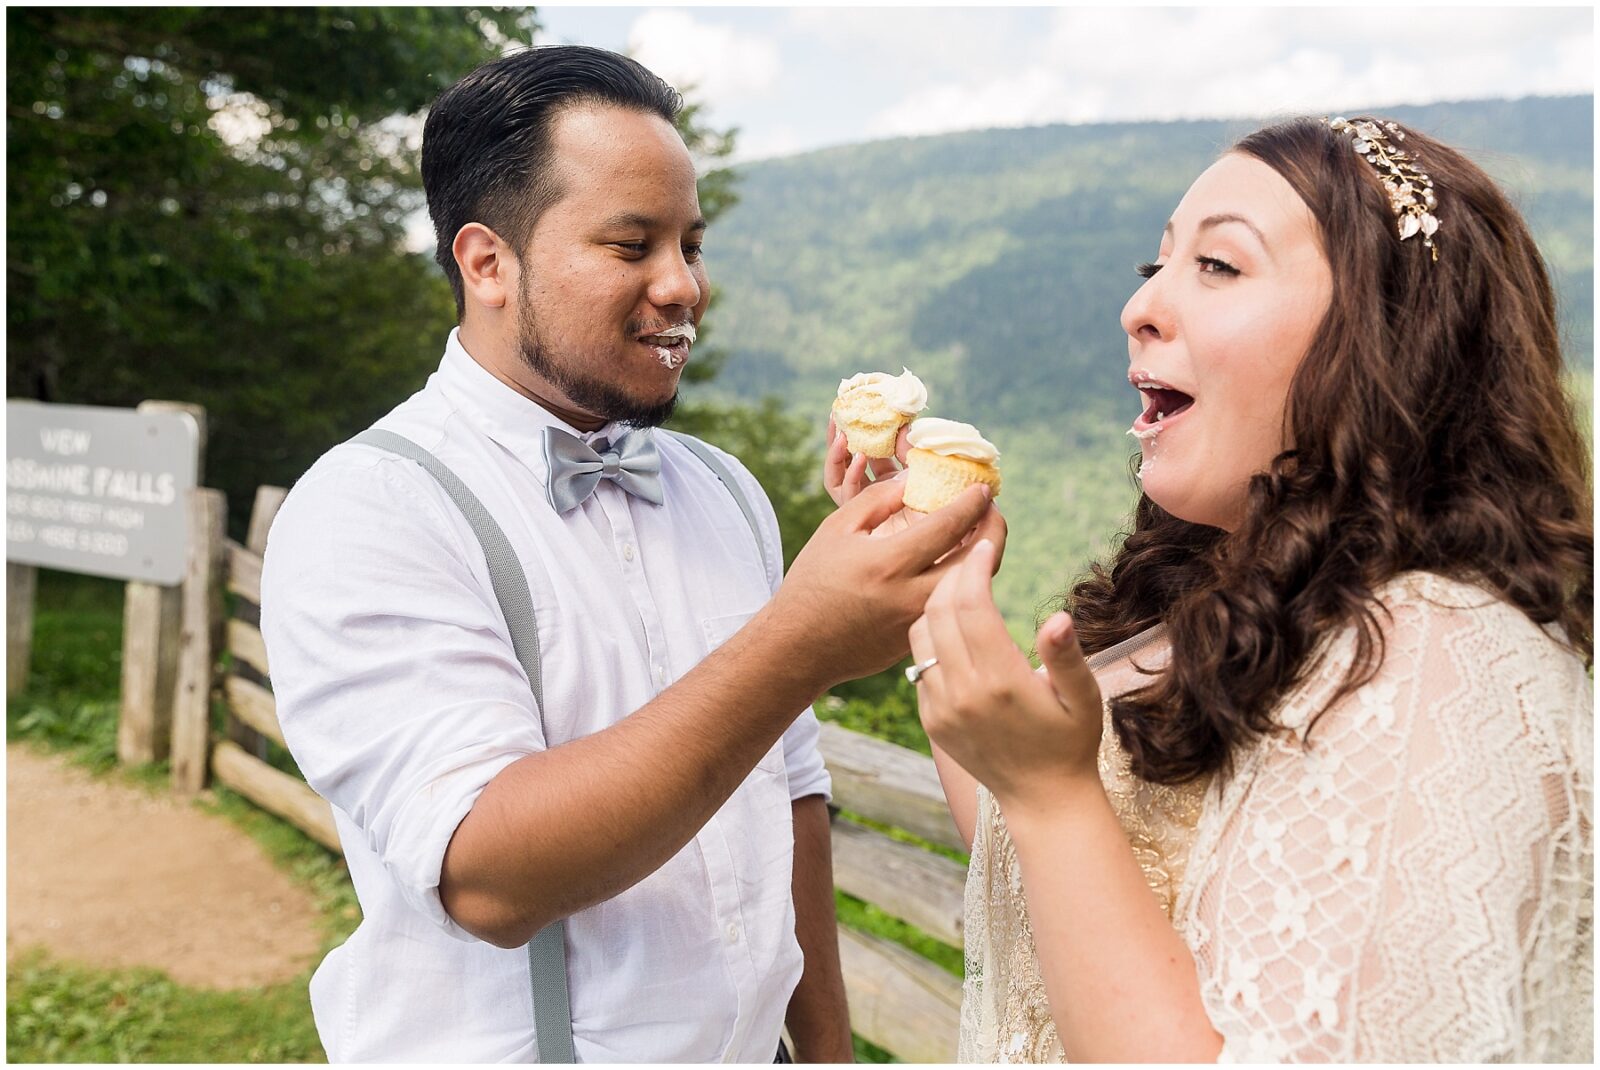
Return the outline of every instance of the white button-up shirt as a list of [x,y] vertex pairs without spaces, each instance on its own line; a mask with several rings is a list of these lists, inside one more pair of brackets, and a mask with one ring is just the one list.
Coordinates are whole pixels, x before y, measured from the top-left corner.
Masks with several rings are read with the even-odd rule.
[[[326,958],[310,984],[315,1020],[329,1058],[338,1061],[531,1061],[536,1058],[527,954],[473,939],[446,914],[437,891],[444,851],[458,824],[496,773],[523,756],[609,728],[649,702],[743,625],[777,589],[782,560],[776,518],[759,485],[735,459],[726,459],[757,512],[771,569],[765,567],[746,518],[714,472],[679,443],[659,434],[664,504],[652,506],[605,479],[579,507],[559,516],[546,500],[541,430],[552,424],[591,442],[615,429],[582,434],[500,382],[472,359],[452,331],[441,366],[420,391],[376,423],[432,451],[470,487],[506,533],[526,573],[536,612],[546,710],[537,712],[472,529],[437,482],[416,463],[368,446],[344,444],[329,451],[296,483],[271,528],[262,582],[262,620],[283,734],[309,785],[330,802],[364,918],[354,935]],[[567,919],[568,968],[576,1055],[580,1061],[772,1062],[788,1000],[802,972],[791,897],[792,799],[830,792],[814,715],[807,709],[707,824],[663,867],[618,896]]]

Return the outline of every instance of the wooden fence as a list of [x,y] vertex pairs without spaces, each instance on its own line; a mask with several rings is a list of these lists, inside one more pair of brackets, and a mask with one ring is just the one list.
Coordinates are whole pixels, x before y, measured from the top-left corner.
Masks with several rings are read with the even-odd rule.
[[[910,750],[824,722],[821,727],[821,751],[833,777],[834,803],[845,811],[833,824],[834,877],[839,888],[959,949],[962,945],[962,909],[965,865],[851,819],[849,815],[901,829],[925,841],[963,851],[964,847],[947,809],[931,759]],[[214,741],[209,769],[216,780],[291,823],[336,852],[340,848],[330,807],[303,782],[266,762],[262,739],[283,744],[270,685],[266,650],[259,629],[260,578],[267,531],[285,493],[281,488],[259,488],[245,544],[226,543],[226,586],[236,597],[236,609],[226,624],[226,649],[232,656],[221,685],[228,712],[227,738]],[[961,981],[943,968],[891,941],[841,926],[841,957],[853,1029],[867,1039],[907,1062],[949,1062],[955,1060]]]

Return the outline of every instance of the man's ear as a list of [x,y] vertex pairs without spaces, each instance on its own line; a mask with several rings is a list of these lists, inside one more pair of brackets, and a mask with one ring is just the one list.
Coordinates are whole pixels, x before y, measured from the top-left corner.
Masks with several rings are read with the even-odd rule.
[[465,295],[469,303],[475,303],[486,308],[504,308],[518,289],[520,264],[509,246],[491,228],[474,221],[465,225],[459,230],[452,244],[452,253],[461,273]]

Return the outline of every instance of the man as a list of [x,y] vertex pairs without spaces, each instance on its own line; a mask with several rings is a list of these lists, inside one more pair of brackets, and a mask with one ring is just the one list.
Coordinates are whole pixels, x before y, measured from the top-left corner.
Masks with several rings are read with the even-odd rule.
[[503,531],[532,598],[541,663],[536,679],[520,660],[484,549],[453,496],[419,462],[371,445],[347,442],[326,454],[294,487],[271,530],[263,580],[263,622],[284,735],[308,782],[331,802],[365,921],[316,971],[310,997],[331,1060],[528,1061],[538,1051],[527,941],[563,918],[572,1039],[578,1061],[774,1061],[785,1020],[801,1061],[847,1061],[852,1051],[834,925],[825,774],[809,704],[830,685],[884,668],[905,654],[907,629],[969,535],[1003,541],[1004,523],[978,491],[908,530],[874,538],[871,531],[899,508],[900,484],[885,480],[827,520],[782,582],[776,518],[753,478],[724,453],[732,488],[682,441],[647,429],[667,418],[709,292],[693,164],[673,125],[678,95],[634,61],[592,48],[526,50],[483,66],[440,96],[424,127],[423,182],[461,321],[429,383],[374,426],[409,438],[454,472]]

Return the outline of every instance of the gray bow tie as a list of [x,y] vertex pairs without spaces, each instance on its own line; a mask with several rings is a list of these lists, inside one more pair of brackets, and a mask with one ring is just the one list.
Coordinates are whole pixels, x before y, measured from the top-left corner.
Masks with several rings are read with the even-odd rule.
[[660,483],[660,458],[650,429],[636,429],[623,432],[608,444],[600,440],[605,452],[598,452],[576,436],[554,427],[543,429],[543,447],[548,469],[547,498],[558,513],[564,514],[584,501],[603,478],[612,480],[629,493],[657,505],[663,502]]

